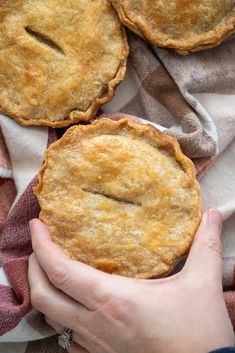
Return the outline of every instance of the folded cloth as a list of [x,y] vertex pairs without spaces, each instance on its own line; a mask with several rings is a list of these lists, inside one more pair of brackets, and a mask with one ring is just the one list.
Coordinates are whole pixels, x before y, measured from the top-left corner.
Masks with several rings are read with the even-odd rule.
[[[234,233],[235,227],[235,77],[234,57],[235,53],[235,39],[230,39],[217,48],[183,57],[149,46],[141,39],[133,34],[129,34],[130,48],[130,56],[126,80],[119,86],[115,99],[103,108],[103,112],[112,118],[121,118],[119,112],[143,118],[166,129],[168,133],[177,136],[183,150],[195,163],[203,194],[203,208],[216,207],[220,209],[225,219],[223,232],[224,252],[224,274],[223,279],[226,300],[231,317],[235,325],[235,292],[233,292],[234,281],[235,247]],[[47,349],[41,341],[41,348],[36,348],[37,344],[27,343],[53,334],[40,315],[30,308],[27,274],[28,255],[32,252],[28,224],[30,219],[38,216],[39,208],[37,201],[32,192],[32,188],[36,181],[36,175],[43,161],[43,152],[50,143],[57,139],[56,130],[40,127],[22,127],[6,116],[0,116],[0,265],[0,342],[21,342],[21,345],[13,345],[11,353],[38,352],[49,351],[50,340],[47,339]]]

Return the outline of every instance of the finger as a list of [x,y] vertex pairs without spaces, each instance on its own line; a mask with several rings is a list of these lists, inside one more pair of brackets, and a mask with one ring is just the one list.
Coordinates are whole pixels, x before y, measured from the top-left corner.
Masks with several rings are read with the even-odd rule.
[[221,233],[222,223],[222,217],[218,210],[211,209],[203,214],[201,224],[197,232],[186,263],[184,270],[189,271],[190,273],[195,275],[202,280],[202,279],[216,281],[217,283],[221,283],[222,273],[222,246],[220,237]]
[[33,307],[47,316],[53,321],[64,327],[68,327],[75,331],[79,331],[81,327],[86,326],[90,319],[92,312],[74,300],[58,290],[51,285],[46,275],[40,267],[35,256],[31,255],[29,263],[29,269],[28,274],[30,289],[31,300]]
[[68,349],[68,353],[89,353],[86,349],[79,345],[75,343],[74,343],[72,347]]
[[110,282],[112,281],[112,276],[108,274],[104,273],[82,263],[69,259],[59,247],[52,242],[48,228],[43,223],[38,220],[34,220],[30,222],[30,227],[32,238],[32,245],[37,258],[40,265],[46,273],[51,283],[56,287],[93,311],[104,304],[113,295],[113,286]]

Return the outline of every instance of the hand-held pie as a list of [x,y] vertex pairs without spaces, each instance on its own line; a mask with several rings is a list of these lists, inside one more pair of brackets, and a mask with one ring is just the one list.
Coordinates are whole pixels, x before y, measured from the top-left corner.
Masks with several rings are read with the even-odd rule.
[[225,38],[235,31],[235,0],[136,0],[111,0],[119,14],[120,18],[125,25],[141,36],[157,46],[175,49],[178,53],[183,54],[216,46],[222,42]]
[[137,278],[151,278],[165,274],[171,271],[177,261],[188,251],[200,221],[200,190],[195,177],[195,169],[193,164],[182,152],[176,140],[148,125],[141,124],[128,119],[116,121],[101,119],[88,126],[76,126],[69,129],[61,139],[51,145],[46,152],[44,165],[39,173],[39,182],[34,191],[38,198],[41,208],[40,219],[49,226],[53,239],[70,257],[107,272]]
[[100,106],[110,100],[113,96],[115,88],[125,76],[128,47],[125,32],[114,9],[108,0],[85,1],[76,0],[0,0],[0,111],[14,118],[23,125],[47,125],[56,127],[67,126],[75,122],[92,119]]

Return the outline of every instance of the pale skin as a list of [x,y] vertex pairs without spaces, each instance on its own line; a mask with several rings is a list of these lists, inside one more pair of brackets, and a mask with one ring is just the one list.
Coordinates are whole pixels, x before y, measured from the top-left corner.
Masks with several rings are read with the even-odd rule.
[[104,273],[68,258],[59,247],[52,242],[47,227],[38,220],[33,220],[30,225],[34,254],[30,257],[29,268],[29,277],[32,305],[44,314],[47,322],[58,332],[62,332],[65,327],[72,328],[74,344],[67,352],[72,353],[206,353],[219,348],[234,345],[234,334],[223,297],[222,284],[222,250],[220,238],[222,219],[218,211],[209,209],[204,215],[186,263],[182,271],[166,279],[150,280],[137,280]]

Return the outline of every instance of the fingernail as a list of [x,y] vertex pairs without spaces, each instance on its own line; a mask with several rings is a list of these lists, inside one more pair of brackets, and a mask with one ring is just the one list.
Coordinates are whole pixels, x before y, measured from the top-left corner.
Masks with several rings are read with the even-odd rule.
[[222,226],[222,216],[220,212],[218,210],[214,209],[210,209],[207,213],[207,220],[208,224],[214,225],[219,228],[223,227]]
[[34,225],[35,219],[33,219],[29,221],[29,225],[30,231],[32,231],[34,227]]
[[35,233],[36,231],[37,233],[37,226],[39,222],[39,220],[34,218],[35,219],[30,220],[29,223],[29,227],[31,235]]

